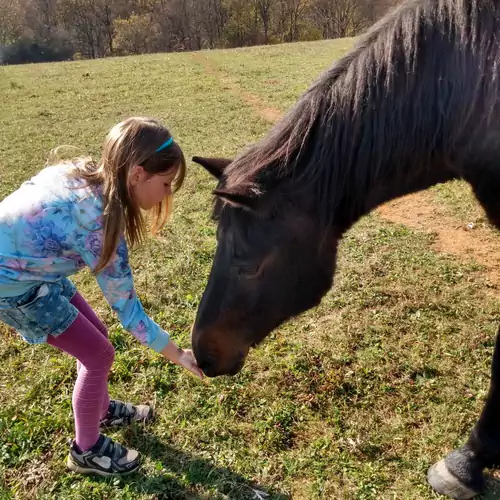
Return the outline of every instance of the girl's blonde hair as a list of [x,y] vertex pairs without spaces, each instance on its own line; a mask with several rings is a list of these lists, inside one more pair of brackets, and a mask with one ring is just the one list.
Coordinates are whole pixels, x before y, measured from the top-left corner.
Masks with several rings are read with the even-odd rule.
[[[157,152],[160,147],[172,137],[170,133],[159,121],[145,117],[131,117],[114,126],[109,132],[104,143],[101,160],[97,163],[88,158],[83,161],[75,162],[72,176],[82,179],[92,186],[97,186],[101,188],[103,200],[103,213],[104,233],[100,260],[94,270],[95,274],[105,268],[113,257],[122,234],[124,234],[129,244],[134,246],[142,241],[146,232],[146,223],[143,213],[131,195],[129,187],[129,171],[133,166],[141,165],[148,174],[162,174],[174,168],[178,170],[171,187],[174,194],[182,185],[186,170],[186,162],[181,148],[174,142]],[[157,233],[165,224],[171,212],[172,206],[172,196],[167,196],[153,210],[154,215],[151,227],[153,233]]]

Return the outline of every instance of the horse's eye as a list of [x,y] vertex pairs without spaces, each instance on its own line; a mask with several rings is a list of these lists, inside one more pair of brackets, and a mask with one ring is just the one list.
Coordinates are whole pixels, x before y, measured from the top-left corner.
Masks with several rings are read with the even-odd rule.
[[251,266],[253,265],[238,265],[236,269],[239,276],[251,277],[257,275],[259,271],[260,267],[257,265]]

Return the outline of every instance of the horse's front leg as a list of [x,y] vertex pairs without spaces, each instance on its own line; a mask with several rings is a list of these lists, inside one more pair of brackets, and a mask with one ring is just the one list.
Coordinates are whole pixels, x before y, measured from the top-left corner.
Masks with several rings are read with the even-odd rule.
[[485,485],[485,479],[483,473],[484,467],[492,467],[500,462],[500,328],[496,338],[492,363],[490,387],[486,402],[480,417],[473,429],[466,444],[460,448],[453,451],[443,459],[435,464],[429,469],[427,477],[432,488],[441,494],[457,500],[466,500],[472,498],[483,490]]

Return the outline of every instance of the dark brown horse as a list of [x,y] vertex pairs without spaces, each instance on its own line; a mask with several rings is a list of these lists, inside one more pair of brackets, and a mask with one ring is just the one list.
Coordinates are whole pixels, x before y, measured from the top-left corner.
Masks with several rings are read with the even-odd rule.
[[[256,345],[281,323],[317,305],[332,285],[339,239],[358,219],[385,201],[453,179],[468,180],[492,223],[500,228],[500,0],[411,0],[389,14],[363,37],[358,46],[317,80],[276,127],[264,139],[233,160],[194,158],[218,179],[213,213],[218,223],[218,244],[208,284],[200,304],[192,334],[193,349],[200,366],[208,376],[237,373],[242,367],[250,347]],[[454,498],[470,498],[484,487],[483,468],[494,465],[500,458],[500,346],[494,353],[491,387],[485,408],[467,443],[431,468],[427,477],[435,489]]]

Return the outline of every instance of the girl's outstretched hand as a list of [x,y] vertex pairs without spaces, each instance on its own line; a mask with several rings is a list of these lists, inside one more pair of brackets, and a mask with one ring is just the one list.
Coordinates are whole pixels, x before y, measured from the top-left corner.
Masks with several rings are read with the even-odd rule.
[[184,350],[180,348],[171,340],[170,341],[162,352],[163,356],[172,362],[184,368],[192,373],[199,378],[203,380],[204,374],[198,366],[195,357],[191,350]]
[[201,379],[204,379],[204,374],[198,366],[194,355],[191,350],[183,350],[178,364],[194,374]]

